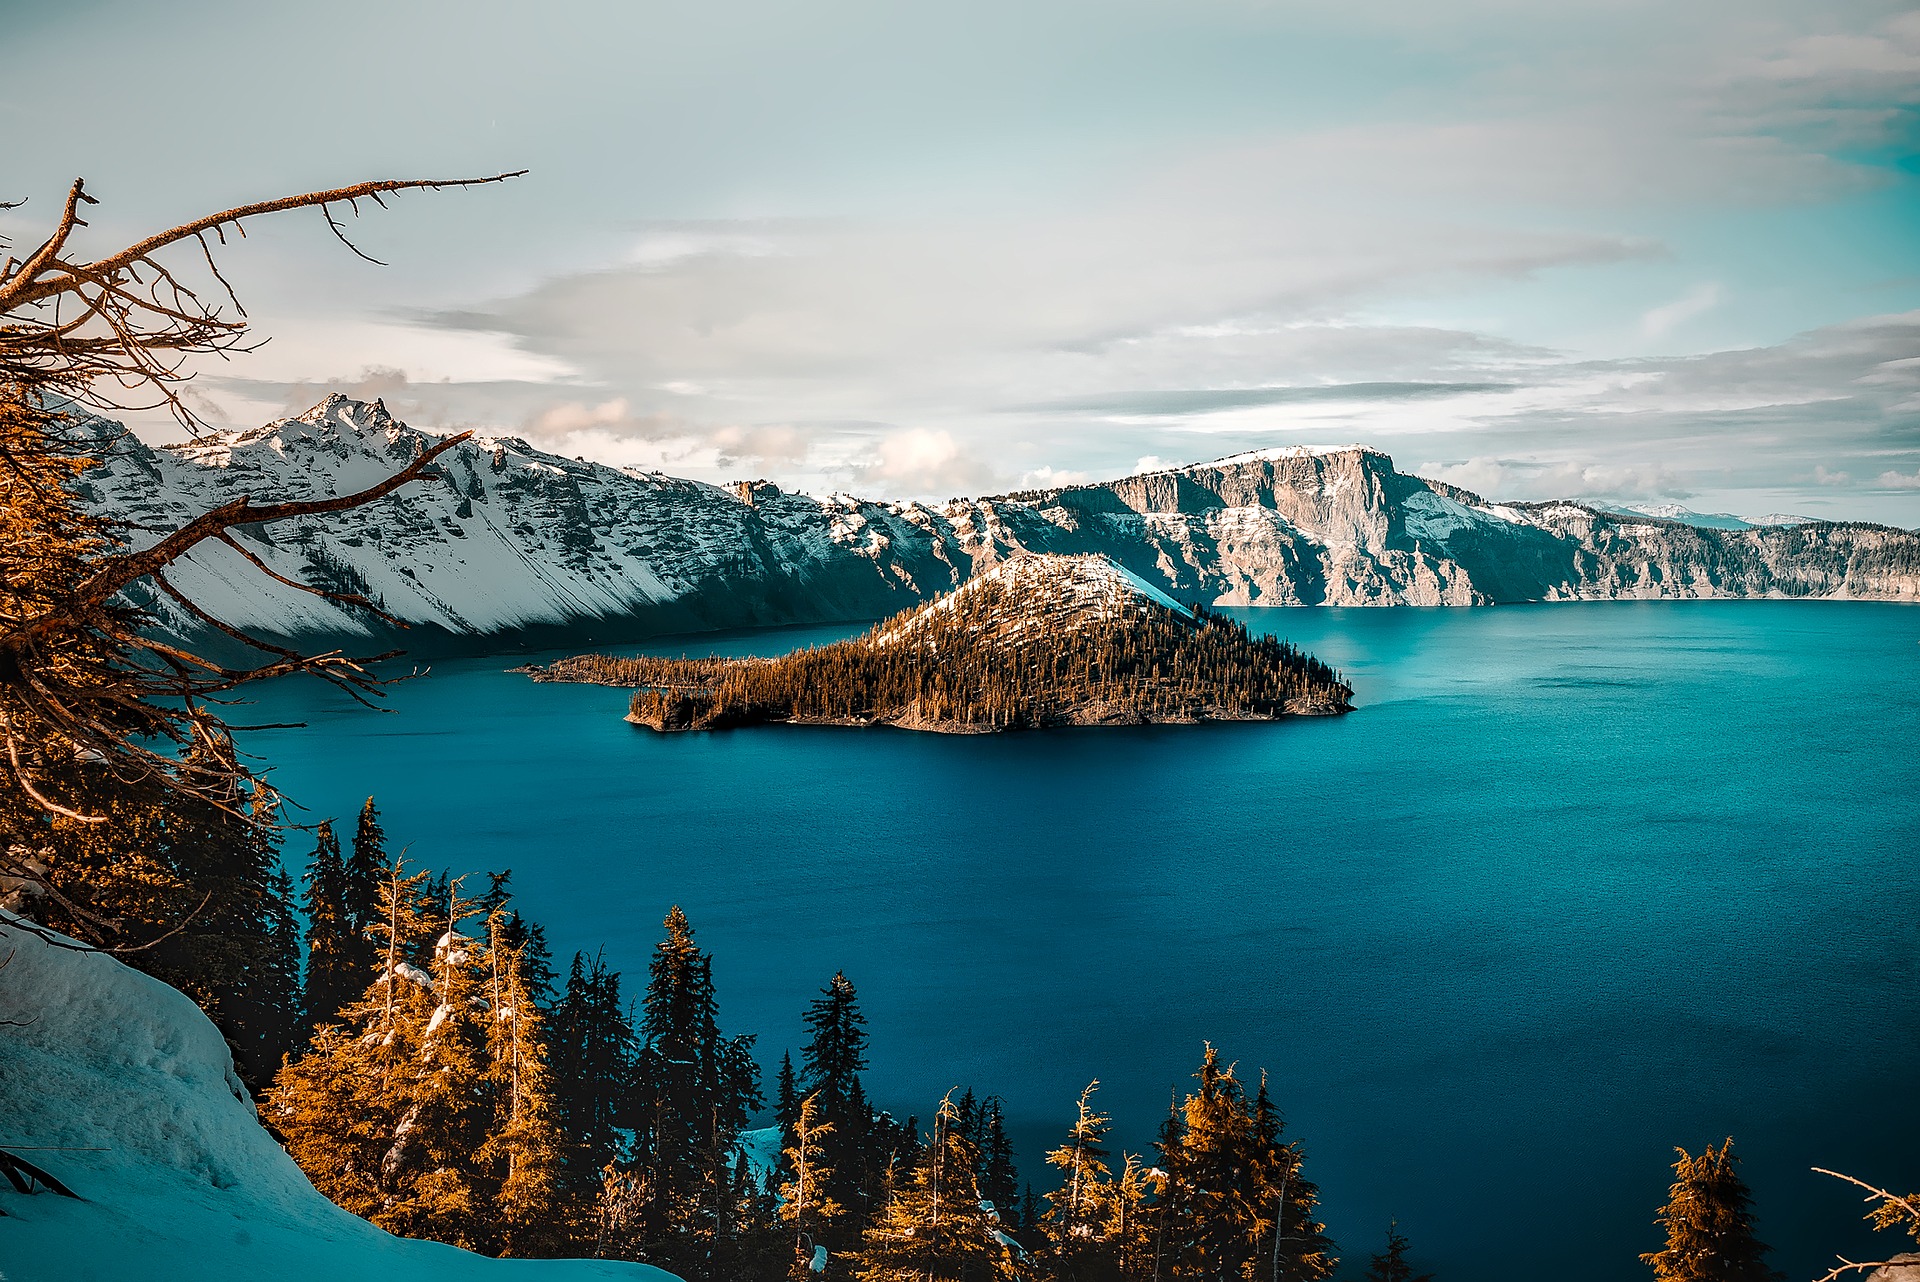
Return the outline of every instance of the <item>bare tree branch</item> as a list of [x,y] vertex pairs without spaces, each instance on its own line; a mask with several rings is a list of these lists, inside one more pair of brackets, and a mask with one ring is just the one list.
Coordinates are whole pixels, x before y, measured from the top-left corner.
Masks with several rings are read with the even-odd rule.
[[[101,823],[53,783],[78,769],[103,771],[125,785],[153,780],[239,816],[255,775],[242,761],[218,712],[224,695],[247,683],[293,672],[310,672],[368,703],[387,681],[339,650],[310,656],[226,624],[167,579],[166,569],[207,542],[221,542],[270,579],[397,627],[405,626],[362,595],[291,581],[232,536],[235,527],[342,512],[376,501],[428,473],[436,458],[468,439],[466,432],[440,441],[375,486],[333,498],[274,503],[243,496],[202,513],[143,549],[124,548],[119,531],[80,509],[67,487],[115,440],[104,427],[64,407],[127,408],[165,406],[192,432],[207,430],[183,394],[194,358],[251,351],[245,308],[215,260],[212,239],[226,245],[229,228],[245,236],[246,219],[304,208],[319,208],[333,233],[346,241],[337,205],[357,216],[361,198],[383,206],[391,193],[489,185],[519,176],[524,170],[479,178],[380,180],[242,205],[191,220],[89,261],[72,250],[93,199],[80,179],[71,184],[54,229],[32,253],[0,263],[0,583],[0,778],[41,813],[68,822]],[[159,635],[141,594],[143,581],[198,625],[242,644],[263,658],[251,667],[231,667],[201,653],[193,642]],[[163,255],[187,241],[213,279],[203,294]]]

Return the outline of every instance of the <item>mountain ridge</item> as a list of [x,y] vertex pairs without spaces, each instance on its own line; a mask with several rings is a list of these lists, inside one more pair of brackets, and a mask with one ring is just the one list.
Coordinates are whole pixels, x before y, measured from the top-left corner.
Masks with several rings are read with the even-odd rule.
[[[723,486],[555,456],[508,435],[475,437],[438,458],[419,482],[355,512],[235,531],[245,547],[291,580],[363,593],[421,631],[468,638],[511,637],[539,629],[616,623],[632,636],[882,617],[961,585],[977,571],[1023,553],[1100,554],[1179,601],[1207,605],[1469,605],[1571,600],[1766,597],[1920,600],[1920,534],[1881,525],[1823,522],[1722,530],[1579,502],[1499,503],[1445,483],[1398,472],[1388,454],[1363,446],[1273,448],[1091,483],[932,503],[793,494],[762,480]],[[144,545],[214,503],[235,497],[294,498],[346,492],[394,471],[440,438],[395,420],[383,404],[330,395],[303,415],[181,446],[151,448],[122,431],[75,487],[85,503]],[[228,548],[201,548],[172,570],[172,581],[228,624],[277,636],[370,637],[383,629],[328,602],[269,581]],[[151,602],[169,627],[193,630],[161,602]]]

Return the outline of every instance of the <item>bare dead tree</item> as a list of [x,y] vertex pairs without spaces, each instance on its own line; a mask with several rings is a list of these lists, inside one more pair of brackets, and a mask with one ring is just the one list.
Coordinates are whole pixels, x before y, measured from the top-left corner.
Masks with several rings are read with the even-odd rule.
[[[1822,1168],[1811,1168],[1817,1173],[1836,1178],[1866,1191],[1865,1202],[1870,1206],[1866,1216],[1879,1229],[1903,1228],[1920,1240],[1920,1195],[1898,1196],[1854,1177]],[[1816,1282],[1836,1282],[1845,1276],[1880,1269],[1894,1270],[1889,1276],[1904,1277],[1908,1272],[1920,1280],[1920,1262],[1888,1260],[1854,1262],[1838,1256],[1840,1262]]]
[[[334,208],[342,205],[357,217],[362,199],[385,207],[386,197],[412,190],[438,190],[494,184],[525,174],[522,170],[482,178],[437,180],[380,180],[237,206],[184,223],[94,260],[80,259],[69,252],[75,231],[88,226],[82,210],[98,203],[76,178],[52,235],[23,259],[10,256],[0,266],[0,381],[62,395],[77,403],[113,411],[167,406],[189,430],[206,426],[179,393],[191,378],[190,359],[205,355],[225,356],[250,349],[246,311],[217,266],[209,236],[224,246],[229,230],[244,237],[246,219],[305,208],[319,208],[333,234],[357,256],[378,264],[349,240]],[[156,255],[191,241],[220,294],[204,297]],[[122,401],[122,392],[145,400]]]
[[[279,583],[404,627],[361,596],[292,581],[277,573],[231,536],[237,526],[346,511],[375,501],[433,470],[434,459],[468,437],[464,432],[428,448],[386,480],[355,493],[307,502],[257,502],[247,494],[201,514],[145,548],[134,548],[80,509],[67,489],[104,443],[74,430],[83,409],[167,408],[192,434],[209,430],[183,396],[195,358],[250,351],[246,311],[216,263],[214,249],[256,216],[318,208],[332,231],[353,252],[376,263],[348,239],[338,213],[403,192],[489,185],[517,176],[525,170],[472,179],[375,181],[239,206],[190,221],[94,259],[72,249],[93,199],[76,179],[52,233],[31,253],[0,262],[0,740],[0,778],[47,815],[90,825],[105,819],[48,782],[62,772],[105,771],[124,784],[152,781],[262,823],[278,810],[244,805],[254,776],[236,750],[220,709],[240,685],[297,672],[314,673],[366,703],[385,684],[368,665],[390,654],[354,659],[338,651],[307,655],[225,624],[175,586],[167,571],[197,548],[218,543]],[[126,591],[143,580],[193,621],[244,646],[258,660],[236,666],[210,658],[189,642],[160,635]],[[192,270],[168,254],[195,250]],[[213,283],[188,283],[198,269]]]

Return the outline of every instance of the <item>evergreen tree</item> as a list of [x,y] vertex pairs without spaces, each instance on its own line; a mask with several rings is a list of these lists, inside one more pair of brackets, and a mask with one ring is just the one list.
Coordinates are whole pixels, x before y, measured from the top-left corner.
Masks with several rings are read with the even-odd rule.
[[1090,1100],[1098,1085],[1097,1079],[1084,1089],[1078,1101],[1078,1115],[1065,1143],[1047,1154],[1047,1162],[1061,1172],[1061,1187],[1045,1196],[1050,1206],[1042,1221],[1068,1276],[1080,1276],[1087,1271],[1075,1267],[1071,1255],[1094,1240],[1111,1174],[1105,1160],[1109,1151],[1102,1145],[1111,1119],[1091,1109]]
[[1151,1189],[1139,1160],[1129,1155],[1117,1180],[1111,1172],[1104,1143],[1110,1120],[1090,1107],[1097,1080],[1083,1091],[1078,1102],[1078,1115],[1064,1143],[1047,1155],[1047,1162],[1061,1172],[1061,1186],[1046,1196],[1049,1206],[1036,1227],[1045,1239],[1045,1258],[1061,1282],[1137,1277],[1151,1269],[1146,1206]]
[[574,1199],[600,1201],[611,1195],[614,1206],[633,1208],[633,1188],[626,1182],[608,1194],[605,1169],[631,1157],[620,1131],[629,1125],[629,1096],[633,1088],[636,1037],[620,994],[620,974],[608,968],[600,956],[589,963],[583,954],[576,953],[551,1021],[554,1076],[560,1123],[568,1144],[562,1184]]
[[488,1041],[488,1083],[495,1103],[491,1133],[478,1155],[495,1182],[495,1239],[502,1255],[530,1254],[560,1239],[560,1183],[563,1142],[548,1073],[547,1050],[542,1038],[542,1015],[533,999],[520,952],[505,940],[505,913],[497,907],[488,919],[491,1020]]
[[511,869],[496,873],[488,872],[489,888],[476,900],[478,910],[490,920],[498,909],[505,913],[498,929],[502,944],[518,953],[525,982],[534,1002],[543,1013],[551,1014],[555,1005],[555,974],[544,928],[538,923],[526,920],[512,904]]
[[[558,1245],[561,1139],[551,1093],[541,1022],[515,951],[501,943],[499,913],[487,925],[487,939],[475,940],[465,930],[474,906],[460,895],[460,879],[445,880],[446,899],[437,905],[423,901],[426,874],[409,873],[397,858],[381,880],[374,910],[386,963],[369,988],[318,1033],[307,1053],[283,1066],[262,1112],[317,1188],[336,1202],[392,1231],[496,1253],[529,1254]],[[421,938],[433,952],[430,970],[407,960]]]
[[262,1107],[263,1120],[282,1137],[288,1151],[318,1190],[345,1209],[390,1229],[396,1226],[385,1215],[405,1183],[400,1123],[408,1108],[409,1080],[418,1073],[423,1035],[437,1005],[433,977],[405,960],[407,942],[428,928],[417,897],[425,874],[407,874],[397,860],[382,882],[380,909],[389,964],[356,1001],[338,1012],[339,1021],[322,1024],[306,1052],[282,1068]]
[[1005,1131],[1002,1102],[996,1097],[989,1099],[983,1109],[984,1120],[980,1142],[980,1183],[982,1196],[992,1203],[1004,1226],[1011,1233],[1019,1231],[1019,1184],[1011,1142]]
[[270,1083],[281,1062],[298,1047],[308,1033],[302,1015],[304,997],[301,972],[302,940],[294,914],[292,883],[276,857],[260,898],[260,945],[243,964],[242,981],[223,1004],[231,1013],[232,1029],[224,1029],[235,1048],[236,1064],[244,1080],[257,1090]]
[[[799,1090],[818,1096],[820,1116],[830,1127],[827,1156],[834,1174],[830,1192],[836,1201],[848,1208],[853,1226],[866,1223],[884,1201],[884,1188],[891,1166],[909,1160],[914,1143],[912,1120],[903,1127],[871,1108],[861,1076],[867,1066],[865,1019],[858,1006],[856,990],[843,972],[839,972],[802,1016],[811,1034],[803,1051]],[[852,1245],[852,1238],[834,1242],[836,1248]]]
[[1325,1225],[1315,1220],[1319,1197],[1318,1187],[1301,1174],[1303,1157],[1298,1144],[1283,1144],[1283,1122],[1270,1097],[1266,1074],[1263,1070],[1251,1111],[1251,1136],[1255,1166],[1262,1175],[1276,1213],[1269,1249],[1276,1277],[1319,1278],[1329,1276],[1338,1263],[1332,1240],[1324,1233]]
[[[732,1153],[741,1129],[761,1103],[751,1035],[726,1039],[719,1030],[710,956],[698,947],[685,914],[676,905],[665,919],[666,938],[656,945],[642,1006],[637,1113],[641,1145],[653,1184],[653,1199],[647,1209],[648,1233],[656,1240],[710,1237],[704,1194],[719,1178],[711,1172],[718,1152]],[[710,1252],[691,1266],[700,1275],[712,1264]],[[673,1257],[683,1272],[690,1266],[682,1251]]]
[[1663,1250],[1642,1255],[1642,1262],[1652,1267],[1656,1282],[1771,1282],[1784,1276],[1766,1267],[1764,1260],[1770,1249],[1757,1239],[1751,1208],[1751,1192],[1736,1171],[1737,1159],[1732,1153],[1732,1141],[1729,1137],[1718,1150],[1710,1145],[1697,1158],[1676,1147],[1675,1180],[1655,1221],[1665,1227],[1668,1242]]
[[1196,1077],[1199,1084],[1163,1127],[1160,1145],[1161,1191],[1156,1198],[1155,1265],[1171,1277],[1211,1278],[1235,1272],[1291,1280],[1328,1278],[1337,1264],[1322,1224],[1314,1220],[1319,1190],[1301,1175],[1299,1149],[1281,1142],[1281,1121],[1267,1094],[1264,1077],[1256,1100],[1249,1102],[1231,1066],[1221,1064],[1217,1050],[1208,1045]]
[[873,1224],[864,1232],[855,1274],[865,1282],[986,1282],[1014,1276],[1014,1254],[1000,1239],[995,1220],[983,1209],[975,1173],[979,1157],[960,1126],[960,1112],[950,1093],[936,1112],[932,1133],[908,1179],[895,1181],[890,1196]]
[[433,994],[438,998],[418,1036],[418,1057],[414,1071],[392,1079],[403,1110],[383,1166],[389,1174],[391,1200],[382,1213],[385,1226],[404,1236],[427,1237],[478,1250],[488,1246],[491,1233],[490,1191],[475,1162],[495,1121],[486,1084],[490,1071],[485,980],[479,948],[460,931],[473,906],[460,896],[460,878],[447,879],[441,918],[434,925],[445,929],[433,942]]
[[1024,1185],[1018,1210],[1017,1218],[1011,1231],[1015,1236],[1026,1235],[1030,1237],[1038,1228],[1041,1214],[1038,1200],[1030,1183]]
[[789,1275],[796,1282],[805,1282],[815,1270],[816,1251],[826,1249],[822,1241],[827,1231],[846,1211],[828,1192],[834,1181],[832,1169],[825,1162],[824,1143],[831,1134],[832,1124],[820,1119],[818,1093],[803,1098],[796,1109],[789,1143],[782,1156],[792,1177],[780,1186],[779,1218],[791,1236],[792,1254]]
[[1366,1282],[1433,1282],[1433,1275],[1429,1273],[1416,1274],[1405,1258],[1409,1245],[1408,1239],[1398,1231],[1397,1221],[1392,1221],[1388,1226],[1385,1252],[1372,1254]]
[[781,1066],[776,1077],[775,1118],[781,1132],[783,1150],[792,1140],[794,1125],[798,1117],[800,1103],[796,1077],[790,1052],[783,1052]]
[[386,848],[386,838],[373,797],[368,796],[360,814],[345,865],[343,905],[357,936],[370,939],[377,926],[378,887],[390,864]]
[[363,991],[367,978],[366,971],[356,967],[355,925],[347,907],[348,889],[341,851],[330,820],[318,825],[316,846],[304,877],[306,883],[307,951],[304,997],[306,1022],[315,1027],[333,1021],[342,1009]]

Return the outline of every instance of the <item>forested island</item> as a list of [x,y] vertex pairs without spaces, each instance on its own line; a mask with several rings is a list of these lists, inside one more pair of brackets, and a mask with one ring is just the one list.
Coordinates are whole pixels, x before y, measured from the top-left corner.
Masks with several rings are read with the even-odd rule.
[[1003,563],[941,598],[883,621],[858,637],[773,658],[673,658],[584,655],[523,669],[536,680],[585,682],[636,687],[627,720],[660,731],[721,728],[770,723],[884,726],[952,733],[976,733],[1067,726],[1267,720],[1296,715],[1334,715],[1350,711],[1352,690],[1326,665],[1285,641],[1252,635],[1237,621],[1185,607],[1102,556],[1025,556]]

